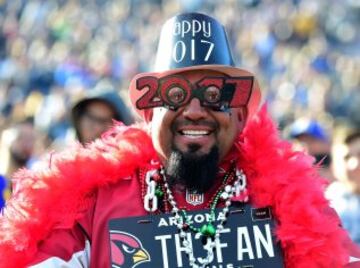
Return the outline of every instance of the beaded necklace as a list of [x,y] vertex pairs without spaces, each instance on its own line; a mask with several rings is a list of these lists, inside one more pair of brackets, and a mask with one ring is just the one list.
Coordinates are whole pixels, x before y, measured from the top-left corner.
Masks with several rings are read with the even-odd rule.
[[[213,251],[215,246],[220,243],[220,235],[223,229],[229,213],[229,208],[233,200],[244,202],[248,202],[248,196],[246,186],[246,177],[242,170],[235,169],[236,178],[232,186],[228,184],[230,174],[225,175],[220,189],[224,189],[217,192],[213,201],[210,206],[210,221],[199,228],[192,226],[188,220],[187,214],[185,209],[181,210],[178,208],[177,204],[169,185],[163,168],[160,168],[160,177],[159,174],[159,170],[155,169],[148,171],[145,176],[145,182],[147,186],[147,190],[144,199],[144,207],[146,211],[152,213],[158,210],[158,199],[164,196],[164,194],[160,187],[158,186],[159,180],[162,176],[163,184],[163,188],[167,196],[167,200],[171,207],[171,212],[174,216],[179,233],[185,252],[188,256],[190,266],[194,268],[203,268],[214,260],[214,255]],[[207,256],[204,258],[199,257],[195,258],[189,234],[187,230],[194,232],[196,239],[203,238],[204,244],[204,248],[207,252]],[[221,198],[225,201],[225,205],[218,217],[219,222],[216,227],[214,226],[215,218],[215,210]]]

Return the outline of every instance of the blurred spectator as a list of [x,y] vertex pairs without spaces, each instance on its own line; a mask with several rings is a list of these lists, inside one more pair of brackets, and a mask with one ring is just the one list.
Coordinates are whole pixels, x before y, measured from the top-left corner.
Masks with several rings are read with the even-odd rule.
[[7,178],[10,178],[17,169],[27,166],[32,158],[35,151],[36,135],[37,135],[32,122],[29,120],[27,120],[22,122],[18,123],[11,127],[3,131],[1,137],[1,149],[0,153],[1,157],[0,173]]
[[300,118],[290,125],[289,134],[290,138],[295,142],[294,146],[303,150],[315,158],[315,163],[320,164],[320,174],[331,182],[333,182],[335,179],[332,169],[331,144],[331,139],[329,135],[323,126],[322,127],[318,121],[305,118]]
[[9,190],[11,189],[10,180],[16,170],[25,167],[31,168],[33,164],[37,161],[38,156],[42,154],[46,146],[45,143],[45,137],[38,132],[34,127],[32,119],[26,119],[6,129],[1,133],[0,148],[0,160],[1,158],[0,167],[0,192],[4,193],[0,196],[7,198],[9,195]]
[[78,140],[82,143],[89,143],[97,138],[112,125],[113,119],[122,122],[127,125],[132,123],[132,117],[126,106],[118,94],[113,90],[109,88],[97,88],[89,92],[88,96],[78,101],[74,106],[72,110],[72,119]]
[[356,243],[360,245],[360,129],[347,135],[343,143],[338,146],[338,150],[336,152],[339,161],[336,166],[338,173],[339,179],[340,180],[329,187],[327,195],[330,200],[332,205],[338,213],[342,221],[344,228],[347,229],[351,237]]

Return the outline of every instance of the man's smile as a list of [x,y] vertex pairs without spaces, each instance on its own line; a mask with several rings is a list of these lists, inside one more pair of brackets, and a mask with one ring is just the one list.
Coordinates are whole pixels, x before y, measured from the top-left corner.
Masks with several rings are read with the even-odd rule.
[[183,135],[187,136],[191,138],[191,137],[195,137],[209,135],[211,132],[207,130],[183,130],[178,132],[182,135]]
[[207,127],[196,126],[196,127],[187,126],[186,129],[181,129],[175,132],[174,141],[174,143],[178,149],[187,151],[190,148],[188,147],[195,144],[200,147],[205,148],[206,152],[215,142],[215,138],[214,133],[215,133],[215,129],[211,129]]
[[195,143],[201,146],[214,142],[214,134],[216,130],[216,123],[205,121],[207,122],[203,122],[197,123],[185,121],[181,121],[174,124],[175,142],[177,144],[187,145],[190,143]]

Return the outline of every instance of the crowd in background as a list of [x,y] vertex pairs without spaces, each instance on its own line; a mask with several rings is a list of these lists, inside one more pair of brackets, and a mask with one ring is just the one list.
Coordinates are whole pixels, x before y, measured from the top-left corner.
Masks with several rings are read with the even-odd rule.
[[[273,117],[278,123],[286,138],[298,140],[302,147],[310,141],[301,134],[310,134],[324,143],[323,147],[312,141],[306,149],[311,154],[313,149],[315,159],[327,167],[331,167],[331,150],[347,136],[347,129],[360,129],[360,3],[355,0],[324,0],[320,1],[306,0],[222,0],[58,0],[1,0],[0,5],[0,153],[0,175],[10,177],[17,168],[30,165],[41,155],[50,148],[60,149],[73,138],[70,111],[77,102],[94,91],[115,90],[128,105],[127,92],[129,81],[135,74],[151,70],[158,40],[160,27],[165,20],[182,11],[197,11],[214,16],[225,26],[231,43],[236,64],[256,74],[261,86],[264,98]],[[315,130],[308,125],[305,132],[294,134],[298,127],[295,123],[305,118],[318,125],[319,129]],[[332,171],[326,176],[335,180],[342,176]],[[360,184],[359,171],[357,175]]]

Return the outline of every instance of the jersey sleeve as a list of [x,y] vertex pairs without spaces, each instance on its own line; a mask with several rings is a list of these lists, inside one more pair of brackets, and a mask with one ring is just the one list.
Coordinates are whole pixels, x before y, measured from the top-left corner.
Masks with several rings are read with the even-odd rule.
[[53,268],[57,267],[68,268],[82,268],[90,266],[90,255],[91,245],[90,240],[83,227],[78,223],[71,229],[64,229],[54,230],[45,240],[41,242],[34,260],[28,267],[33,268]]

